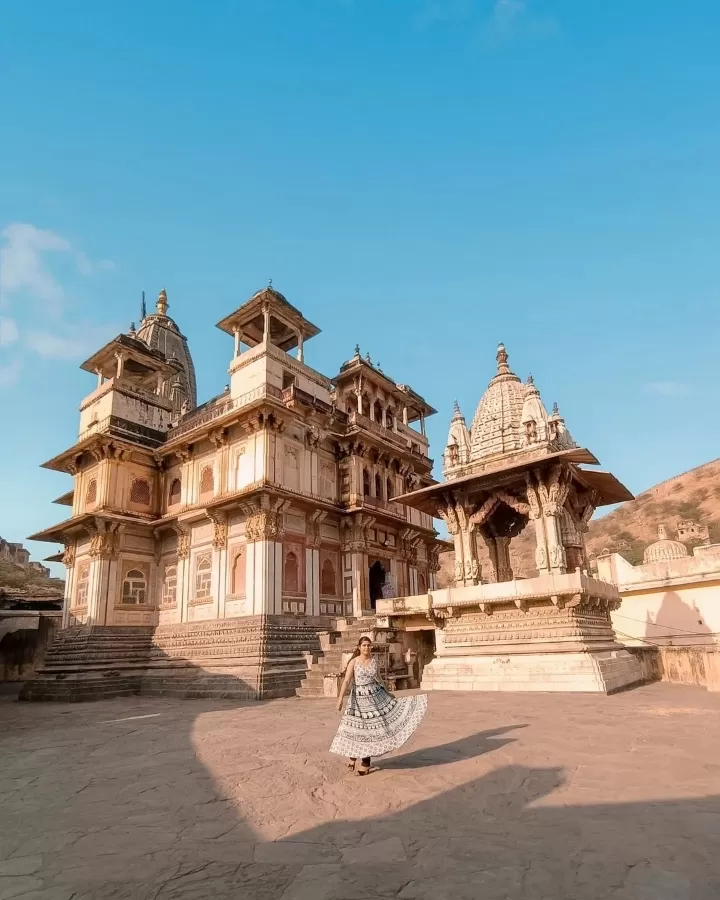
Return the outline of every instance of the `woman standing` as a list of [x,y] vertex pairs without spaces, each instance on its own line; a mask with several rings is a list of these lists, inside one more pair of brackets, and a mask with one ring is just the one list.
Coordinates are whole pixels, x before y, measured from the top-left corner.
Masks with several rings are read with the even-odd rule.
[[388,692],[377,676],[377,661],[372,654],[372,641],[366,636],[361,638],[347,667],[336,707],[341,711],[344,696],[351,684],[348,702],[335,737],[330,748],[330,752],[349,757],[348,769],[354,771],[357,758],[362,759],[357,775],[366,775],[370,769],[371,757],[381,756],[405,744],[417,728],[425,714],[427,707],[427,695],[415,695],[398,699]]

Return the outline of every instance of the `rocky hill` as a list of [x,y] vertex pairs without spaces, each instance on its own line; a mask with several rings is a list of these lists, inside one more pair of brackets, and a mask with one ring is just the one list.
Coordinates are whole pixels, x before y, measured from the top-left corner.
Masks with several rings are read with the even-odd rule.
[[[590,524],[587,538],[588,550],[591,555],[607,550],[617,550],[634,565],[642,561],[644,549],[657,538],[658,524],[667,525],[668,537],[675,538],[679,521],[692,520],[708,527],[711,542],[720,542],[720,458],[663,482],[638,495],[635,500],[623,504],[613,511],[593,520]],[[514,573],[528,578],[534,574],[534,533],[531,525],[511,545],[511,557]],[[452,582],[453,553],[443,554],[438,580],[442,587]]]
[[48,578],[42,573],[29,568],[23,568],[5,560],[0,559],[0,595],[4,594],[6,590],[16,591],[21,590],[25,591],[28,596],[58,597],[63,598],[65,582],[57,578]]

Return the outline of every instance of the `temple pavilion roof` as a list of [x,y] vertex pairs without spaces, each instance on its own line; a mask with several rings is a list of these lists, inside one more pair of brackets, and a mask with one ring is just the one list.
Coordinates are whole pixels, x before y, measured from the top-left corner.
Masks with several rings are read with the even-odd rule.
[[251,348],[264,341],[264,311],[267,306],[270,316],[270,339],[272,344],[287,352],[298,346],[300,333],[305,341],[320,333],[320,329],[304,317],[301,311],[294,306],[278,291],[269,285],[256,293],[232,313],[216,324],[218,328],[231,335],[239,332],[243,343]]

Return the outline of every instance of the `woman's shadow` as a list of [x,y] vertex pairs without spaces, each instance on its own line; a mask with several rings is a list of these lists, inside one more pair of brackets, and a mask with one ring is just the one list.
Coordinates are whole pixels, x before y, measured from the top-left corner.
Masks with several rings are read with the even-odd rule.
[[514,738],[500,738],[500,736],[517,729],[528,727],[524,724],[516,724],[483,731],[445,744],[420,749],[381,761],[379,767],[385,769],[416,769],[478,757],[514,741]]

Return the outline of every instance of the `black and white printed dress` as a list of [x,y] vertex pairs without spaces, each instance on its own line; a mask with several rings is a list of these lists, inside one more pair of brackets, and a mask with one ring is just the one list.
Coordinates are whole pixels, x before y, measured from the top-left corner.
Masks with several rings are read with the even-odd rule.
[[377,661],[373,657],[368,664],[363,664],[357,657],[354,669],[354,678],[345,710],[330,749],[332,753],[352,758],[378,757],[404,745],[416,730],[423,718],[427,709],[427,694],[414,695],[397,699],[388,692],[377,676]]

